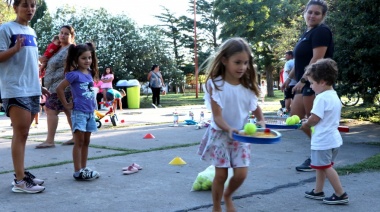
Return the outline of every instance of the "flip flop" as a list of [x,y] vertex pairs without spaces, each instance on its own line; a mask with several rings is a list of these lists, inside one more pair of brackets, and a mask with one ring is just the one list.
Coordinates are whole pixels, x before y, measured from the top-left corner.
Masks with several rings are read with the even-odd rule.
[[142,167],[138,164],[134,163],[130,166],[132,166],[138,169],[138,170],[142,170]]
[[38,145],[34,148],[38,149],[49,148],[54,148],[55,146],[55,144],[52,144],[42,143]]
[[[142,167],[139,165],[135,163],[134,162],[131,166],[139,170],[142,170]],[[128,170],[130,166],[122,168],[123,172],[124,171]]]
[[123,170],[123,174],[126,175],[133,174],[138,172],[138,169],[132,166],[128,166],[126,170]]
[[63,142],[62,145],[74,145],[74,141],[70,140],[69,141]]

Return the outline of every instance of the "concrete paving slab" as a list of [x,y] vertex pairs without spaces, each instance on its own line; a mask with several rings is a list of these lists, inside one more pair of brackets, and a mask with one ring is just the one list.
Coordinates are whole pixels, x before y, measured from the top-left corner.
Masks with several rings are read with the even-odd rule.
[[[52,161],[56,162],[71,160],[71,146],[60,146],[50,149],[33,149],[38,142],[45,139],[42,126],[30,135],[26,151],[27,167],[33,166],[37,164],[42,166],[29,171],[45,180],[46,188],[44,192],[35,195],[12,193],[10,183],[12,179],[12,165],[10,153],[10,139],[4,133],[0,134],[0,205],[0,211],[68,211],[72,210],[93,211],[198,211],[211,211],[211,191],[197,192],[190,192],[191,187],[198,173],[204,170],[211,163],[201,161],[196,153],[198,145],[172,148],[176,145],[198,143],[205,129],[197,130],[192,126],[174,128],[168,126],[172,120],[171,114],[172,108],[163,109],[127,110],[125,116],[133,116],[124,127],[110,128],[104,127],[92,136],[92,144],[97,146],[90,148],[88,166],[100,172],[101,176],[98,180],[87,182],[77,182],[72,177],[73,167],[72,163],[49,165]],[[282,132],[282,142],[271,145],[252,145],[252,159],[248,177],[243,185],[234,195],[235,201],[238,211],[339,211],[376,211],[380,205],[377,200],[380,172],[353,174],[341,177],[342,183],[350,196],[351,203],[347,206],[326,206],[317,201],[310,200],[303,197],[304,191],[310,190],[314,186],[315,172],[301,173],[295,171],[294,167],[300,164],[309,155],[310,143],[300,130],[292,130]],[[343,133],[344,142],[336,162],[337,167],[356,163],[380,152],[380,147],[366,144],[364,142],[379,142],[380,125],[365,124],[353,126],[349,133]],[[143,166],[143,170],[131,175],[122,175],[121,168],[129,165],[134,162]],[[70,138],[67,124],[62,121],[56,140],[64,141]],[[167,164],[176,156],[181,157],[187,164],[183,166],[174,166]],[[325,191],[328,196],[332,193],[332,187],[326,182]],[[147,140],[142,138],[147,133],[152,133],[156,138]],[[184,115],[190,108],[179,108]],[[128,155],[130,149],[141,152]],[[2,119],[0,125],[4,129],[5,125]]]

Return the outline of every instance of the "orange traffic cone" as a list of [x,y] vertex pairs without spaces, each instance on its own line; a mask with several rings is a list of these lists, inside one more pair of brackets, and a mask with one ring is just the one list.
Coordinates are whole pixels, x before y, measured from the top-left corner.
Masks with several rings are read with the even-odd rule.
[[151,139],[156,138],[151,134],[149,133],[147,134],[142,138],[147,139]]

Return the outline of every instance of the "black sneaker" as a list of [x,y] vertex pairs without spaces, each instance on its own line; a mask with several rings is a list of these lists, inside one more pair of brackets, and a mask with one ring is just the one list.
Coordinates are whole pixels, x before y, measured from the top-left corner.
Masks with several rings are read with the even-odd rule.
[[[34,183],[40,186],[44,183],[44,180],[36,178],[35,176],[28,171],[24,171],[25,177],[27,177],[33,180]],[[15,181],[12,181],[12,185],[14,186],[15,185]],[[15,180],[16,178],[16,174],[14,174]]]
[[324,192],[320,192],[316,193],[314,192],[314,188],[313,190],[309,192],[305,192],[305,197],[311,199],[319,200],[323,200],[325,197]]
[[344,193],[339,197],[335,195],[335,192],[331,197],[327,197],[323,199],[323,203],[328,204],[334,205],[337,204],[345,204],[349,203],[349,199],[347,194],[346,192]]
[[300,164],[302,165],[296,167],[297,172],[298,171],[305,172],[311,171],[315,171],[315,169],[312,169],[310,166],[311,160],[309,157],[308,159],[303,162],[305,163]]
[[73,177],[77,180],[79,180],[84,181],[82,180],[88,181],[93,180],[99,178],[100,174],[96,171],[92,171],[92,170],[86,167],[86,168],[81,169],[79,174],[77,177],[74,172]]

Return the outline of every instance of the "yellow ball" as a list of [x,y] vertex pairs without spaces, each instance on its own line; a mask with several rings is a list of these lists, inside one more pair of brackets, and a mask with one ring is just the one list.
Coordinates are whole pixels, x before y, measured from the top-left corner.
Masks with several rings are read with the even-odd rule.
[[201,189],[204,191],[210,190],[211,188],[212,187],[207,184],[203,183],[201,186]]
[[246,125],[245,123],[244,130],[245,134],[250,135],[252,135],[256,132],[257,128],[255,124],[251,123],[247,123]]
[[201,184],[202,183],[206,180],[206,178],[202,176],[198,176],[196,179],[196,182]]
[[310,129],[311,129],[311,134],[314,134],[315,130],[313,125]]
[[298,124],[300,121],[300,119],[298,115],[293,115],[292,117],[294,120],[295,124]]
[[295,119],[292,117],[288,117],[286,120],[286,124],[289,125],[295,125]]
[[194,183],[193,186],[193,190],[198,191],[202,189],[202,188],[201,184],[197,183]]

